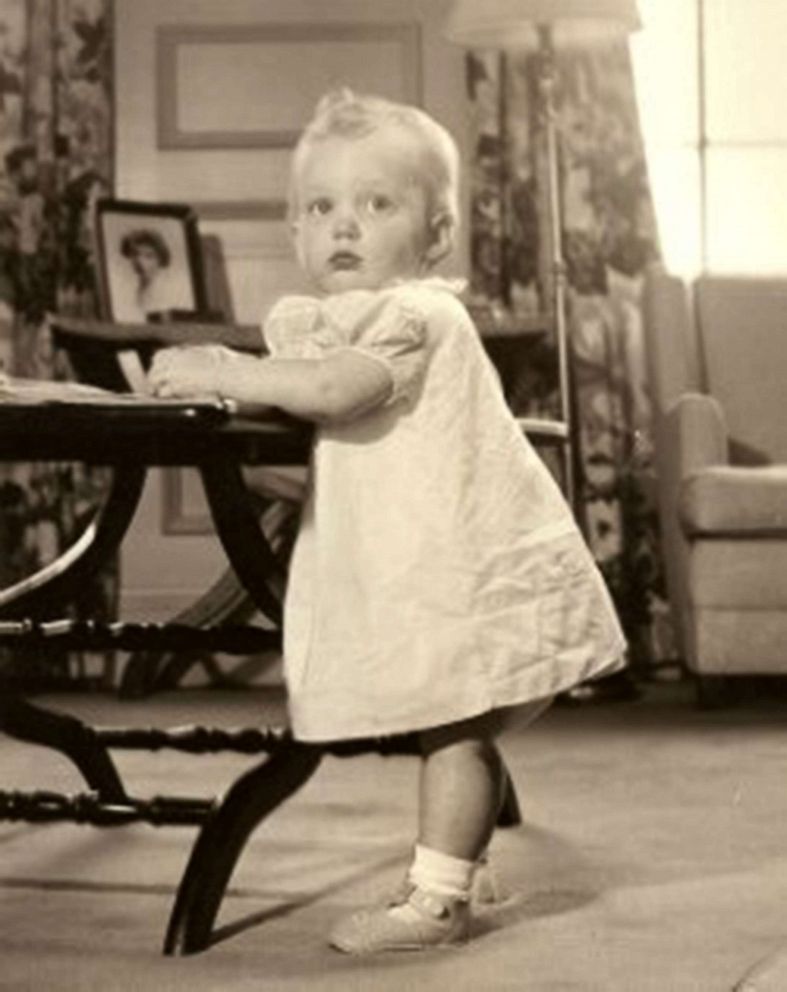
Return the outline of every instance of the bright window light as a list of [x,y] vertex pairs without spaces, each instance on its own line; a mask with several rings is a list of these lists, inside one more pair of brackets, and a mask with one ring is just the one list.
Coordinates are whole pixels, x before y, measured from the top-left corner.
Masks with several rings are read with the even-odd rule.
[[664,260],[670,270],[689,277],[701,271],[759,274],[787,274],[787,196],[783,193],[787,171],[787,116],[783,111],[787,71],[783,40],[787,34],[787,4],[780,0],[638,0],[643,27],[630,40],[641,125]]

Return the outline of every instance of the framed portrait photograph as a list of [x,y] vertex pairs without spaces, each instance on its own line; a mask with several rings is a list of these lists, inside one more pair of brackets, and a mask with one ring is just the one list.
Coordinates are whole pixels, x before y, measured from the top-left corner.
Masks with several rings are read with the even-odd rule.
[[101,303],[104,318],[115,322],[137,323],[160,319],[162,315],[199,314],[207,309],[202,255],[196,215],[188,205],[159,203],[103,198],[96,205],[96,236]]

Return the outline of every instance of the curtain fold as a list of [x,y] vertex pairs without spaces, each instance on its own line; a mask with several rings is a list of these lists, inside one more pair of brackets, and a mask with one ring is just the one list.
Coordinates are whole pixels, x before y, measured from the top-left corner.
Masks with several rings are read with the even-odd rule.
[[[61,378],[68,374],[51,350],[47,319],[54,312],[88,316],[95,312],[91,207],[96,197],[110,190],[112,170],[111,27],[111,0],[0,0],[0,360],[6,373],[34,378]],[[89,521],[104,488],[104,473],[77,465],[0,465],[0,586],[6,586],[47,563],[73,542]],[[91,588],[80,591],[80,610],[99,616],[112,614],[116,592],[116,579],[111,569]]]
[[[640,297],[644,267],[660,254],[627,45],[617,43],[584,52],[559,53],[556,95],[563,244],[568,284],[568,316],[579,466],[580,520],[615,600],[630,643],[632,665],[643,669],[674,656],[659,552]],[[484,326],[514,330],[549,310],[551,269],[545,194],[546,170],[542,123],[539,118],[535,57],[478,50],[467,55],[468,87],[474,146],[471,180],[471,306],[490,316]],[[556,365],[533,347],[538,362],[522,365],[512,395],[518,413],[553,416],[556,411]],[[554,341],[544,346],[554,360]]]

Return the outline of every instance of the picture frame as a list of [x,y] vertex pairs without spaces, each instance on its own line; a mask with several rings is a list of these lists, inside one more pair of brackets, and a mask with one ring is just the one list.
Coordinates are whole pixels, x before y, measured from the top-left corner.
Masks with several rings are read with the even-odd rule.
[[97,200],[95,217],[97,262],[100,307],[104,318],[117,323],[143,323],[162,318],[165,313],[172,319],[189,315],[196,317],[208,310],[203,259],[196,213],[186,204],[150,202],[111,198]]

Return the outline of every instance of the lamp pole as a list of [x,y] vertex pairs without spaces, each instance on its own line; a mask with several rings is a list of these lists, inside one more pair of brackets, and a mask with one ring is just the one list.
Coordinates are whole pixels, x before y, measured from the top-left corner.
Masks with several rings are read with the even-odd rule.
[[572,508],[576,512],[576,488],[573,451],[574,434],[571,398],[570,361],[567,316],[567,273],[562,244],[562,212],[555,91],[557,76],[551,24],[543,23],[536,26],[538,39],[537,82],[540,115],[543,126],[546,155],[546,198],[550,260],[549,287],[557,356],[560,409],[560,418],[567,434],[562,448],[563,460],[563,478],[566,496]]

